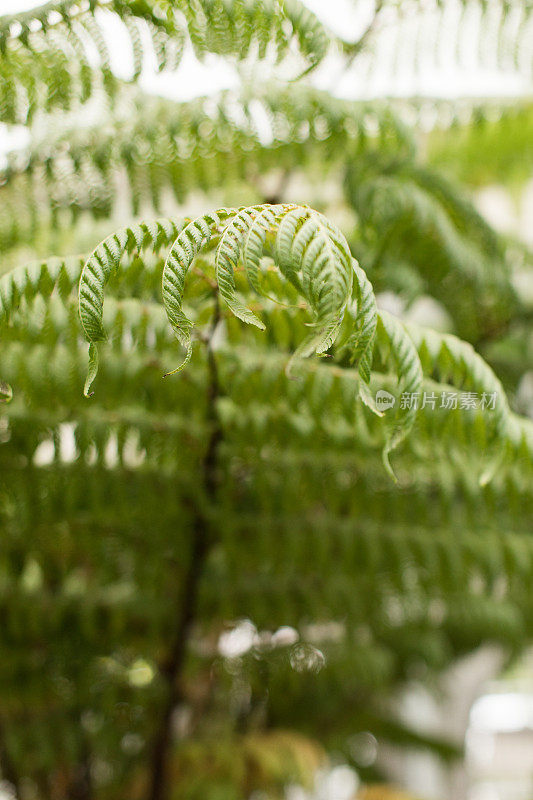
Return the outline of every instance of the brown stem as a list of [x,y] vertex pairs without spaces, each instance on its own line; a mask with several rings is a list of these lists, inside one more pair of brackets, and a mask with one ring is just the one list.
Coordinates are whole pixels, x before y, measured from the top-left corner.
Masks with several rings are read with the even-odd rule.
[[94,789],[91,770],[92,766],[92,754],[89,740],[82,727],[81,721],[83,709],[77,706],[71,710],[71,723],[79,733],[79,758],[71,770],[65,792],[65,797],[69,800],[91,800],[94,795]]
[[67,792],[68,800],[90,800],[93,796],[93,789],[91,771],[91,758],[89,752],[84,752],[82,759],[76,766],[68,787]]
[[[154,742],[150,773],[151,777],[148,800],[165,800],[168,793],[168,778],[170,754],[172,741],[172,717],[175,708],[186,699],[180,679],[185,661],[189,637],[194,620],[200,581],[210,545],[210,534],[209,523],[202,508],[197,508],[192,528],[192,544],[189,565],[178,601],[174,639],[165,663],[160,670],[167,684],[167,695],[160,719]],[[202,478],[205,495],[210,501],[215,499],[217,485],[216,467],[218,447],[222,434],[216,413],[216,401],[220,393],[216,361],[212,347],[212,338],[220,317],[218,299],[209,336],[206,341],[209,377],[207,399],[207,418],[213,424],[202,464]]]
[[283,202],[283,197],[291,175],[291,169],[285,169],[282,173],[277,187],[269,194],[264,196],[263,201],[265,203],[276,205]]

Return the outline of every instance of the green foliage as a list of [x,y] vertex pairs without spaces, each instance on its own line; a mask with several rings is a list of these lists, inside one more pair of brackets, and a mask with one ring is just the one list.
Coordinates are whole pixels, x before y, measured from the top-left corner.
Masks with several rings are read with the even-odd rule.
[[[85,128],[53,126],[44,138],[32,142],[27,152],[13,155],[0,180],[0,207],[1,247],[6,248],[37,234],[43,226],[70,226],[84,211],[98,217],[112,214],[118,199],[129,202],[133,215],[148,207],[161,214],[168,193],[181,203],[196,189],[207,191],[245,181],[252,185],[273,168],[311,169],[322,176],[350,156],[375,151],[409,154],[414,149],[409,132],[388,110],[337,100],[324,93],[303,86],[296,101],[289,89],[272,84],[238,93],[224,92],[217,98],[202,98],[181,104],[141,97],[115,117]],[[47,200],[42,199],[43,182],[47,191]],[[118,170],[122,181],[113,180]]]
[[[371,278],[382,286],[395,288],[411,296],[426,292],[439,301],[455,322],[457,333],[475,343],[487,336],[496,336],[517,308],[518,302],[510,278],[510,270],[503,246],[487,224],[454,186],[440,176],[411,161],[380,159],[370,156],[349,165],[346,178],[347,194],[361,221],[362,242],[356,247],[359,257],[371,266]],[[403,269],[398,275],[398,263],[402,264]]]
[[435,130],[430,133],[428,144],[428,157],[431,162],[445,169],[463,182],[475,187],[481,187],[490,184],[499,184],[515,188],[521,186],[530,179],[533,168],[533,156],[531,150],[531,139],[533,135],[533,110],[530,104],[522,104],[498,110],[489,108],[484,114],[482,108],[466,123],[456,122],[452,129],[453,137],[446,131]]
[[[183,747],[175,763],[172,779],[176,794],[188,800],[201,800],[207,796],[235,800],[248,796],[254,792],[260,792],[269,800],[283,800],[286,786],[292,784],[301,785],[311,789],[310,777],[325,761],[325,755],[315,743],[292,732],[275,730],[264,733],[254,733],[239,737],[228,735],[213,740],[190,742]],[[133,785],[130,791],[130,797],[142,799],[145,788],[140,780],[138,786]]]
[[[0,117],[29,125],[28,147],[10,156],[0,178],[0,471],[0,641],[9,658],[1,659],[0,771],[22,800],[133,798],[243,799],[256,790],[277,799],[291,781],[311,785],[314,772],[332,752],[375,780],[381,767],[360,764],[353,738],[362,732],[404,747],[428,748],[451,762],[461,747],[408,729],[390,710],[389,700],[408,680],[432,683],[455,659],[493,641],[512,659],[532,640],[533,423],[516,413],[515,393],[530,354],[530,307],[516,288],[515,267],[528,271],[531,257],[498,237],[457,187],[420,158],[414,134],[390,104],[345,102],[301,83],[247,83],[241,90],[179,104],[147,97],[115,78],[102,28],[106,13],[121,19],[132,40],[135,83],[148,50],[156,49],[159,69],[170,69],[189,42],[200,58],[212,52],[236,60],[288,61],[295,76],[323,61],[336,39],[297,1],[197,0],[193,2],[93,1],[52,3],[14,18],[0,18]],[[497,64],[518,52],[531,15],[527,3],[506,4],[496,21],[485,4],[463,3],[456,20],[476,19],[480,52],[490,31],[498,32]],[[384,2],[357,43],[336,42],[345,58],[363,59],[377,51],[386,15],[402,38],[401,6]],[[447,316],[449,332],[434,331],[408,318],[418,302],[429,300]],[[437,3],[419,18],[416,2],[412,8],[421,52],[428,19],[440,22],[448,3]],[[383,293],[392,291],[405,308],[401,318],[385,311]],[[473,393],[480,402],[442,404],[440,397]],[[88,108],[103,103],[93,121],[63,114]],[[184,219],[176,205],[186,202],[196,216]],[[394,402],[383,408],[378,392]]]
[[[204,635],[245,612],[259,628],[289,624],[305,632],[306,620],[342,619],[341,641],[317,645],[303,641],[303,656],[260,655],[269,665],[270,713],[278,726],[298,725],[298,692],[321,692],[338,724],[330,731],[334,742],[341,732],[342,708],[352,707],[347,725],[356,725],[350,691],[378,696],[421,660],[436,670],[484,637],[496,638],[515,649],[524,638],[531,550],[505,511],[511,491],[526,492],[533,454],[532,427],[509,412],[498,380],[471,347],[452,337],[406,325],[381,311],[376,314],[371,288],[360,267],[353,271],[341,233],[314,211],[289,205],[217,212],[192,222],[167,220],[124,229],[102,243],[88,259],[55,260],[16,270],[2,278],[3,374],[15,387],[4,448],[13,516],[4,517],[16,541],[26,527],[35,528],[24,476],[29,468],[42,536],[35,555],[20,564],[21,607],[8,635],[27,637],[29,619],[37,637],[47,637],[51,672],[74,674],[64,661],[63,636],[71,637],[73,626],[84,637],[75,647],[94,654],[76,678],[76,701],[96,715],[99,701],[81,692],[82,680],[90,687],[102,658],[120,661],[105,677],[106,693],[122,691],[131,665],[132,624],[147,654],[172,627],[166,584],[159,581],[159,559],[147,561],[137,536],[148,526],[152,547],[160,541],[173,565],[167,580],[183,580],[195,506],[207,504],[213,546],[201,591],[199,611]],[[162,299],[171,322],[186,344],[194,321],[201,342],[213,313],[223,316],[226,341],[217,347],[217,425],[224,444],[218,455],[217,501],[203,493],[200,454],[212,421],[201,397],[208,391],[204,344],[178,379],[160,380],[176,364],[171,329],[155,299],[170,264]],[[445,386],[499,394],[496,412],[418,412],[400,408],[390,421],[357,399],[362,381],[349,362],[360,353],[362,337],[373,395],[378,387],[431,391],[440,384],[420,384],[421,373]],[[94,344],[104,338],[102,322],[110,333],[94,397],[84,403],[81,397],[86,358],[79,334],[75,288],[81,275],[79,298],[85,336]],[[397,445],[415,422],[411,443],[394,468],[407,488],[376,491],[381,470],[372,453]],[[338,345],[328,332],[328,359],[322,364],[293,358],[309,351],[308,313],[322,327],[330,314],[345,313],[336,325]],[[65,564],[41,550],[59,509],[69,522],[64,533],[74,549]],[[496,591],[502,562],[514,577],[505,603],[467,588],[474,575]],[[102,543],[90,557],[107,560],[110,576],[80,568],[77,555],[89,541]],[[302,670],[293,671],[294,658],[320,659],[326,654],[328,668],[297,688]],[[464,535],[450,537],[442,513],[447,506],[455,526],[462,503],[465,507]],[[300,725],[315,737],[328,709],[320,704]],[[128,719],[112,735],[146,737],[148,721],[139,726]],[[478,482],[496,457],[499,465],[488,500]],[[232,322],[235,313],[248,322],[248,307],[267,330],[254,332]],[[371,633],[369,644],[352,650],[350,633],[364,624]],[[334,475],[336,490],[317,509],[314,492]],[[81,744],[69,729],[70,707],[65,707],[64,734],[76,760]],[[64,464],[64,425],[73,425],[74,451]],[[64,755],[43,750],[36,774]],[[35,591],[48,597],[45,618],[35,614]],[[274,698],[284,697],[291,677],[293,703],[282,712]],[[324,580],[304,568],[310,546]],[[156,495],[167,511],[155,526],[151,509]],[[439,517],[442,535],[423,516],[431,506]],[[37,449],[48,441],[53,450],[40,468]],[[436,628],[427,611],[437,599],[442,605]],[[89,749],[116,748],[111,738],[98,744],[91,733]],[[142,705],[156,709],[160,678],[150,701],[146,693]],[[217,308],[218,290],[229,300],[226,313]],[[47,708],[47,685],[33,687]],[[103,301],[106,283],[119,299]],[[47,574],[58,574],[52,586],[41,583]],[[391,617],[394,596],[400,618]],[[332,284],[323,306],[323,287]],[[347,668],[356,684],[345,683]],[[290,360],[296,376],[286,377]],[[27,462],[12,461],[25,451]],[[498,507],[498,523],[489,512]],[[181,521],[176,530],[173,509]]]
[[[0,49],[3,67],[0,80],[0,121],[12,123],[30,120],[38,111],[65,110],[84,102],[94,93],[103,90],[113,96],[120,84],[111,68],[110,46],[103,33],[101,12],[105,11],[123,22],[131,44],[134,62],[132,81],[140,75],[145,51],[142,34],[147,27],[151,37],[151,51],[155,53],[158,69],[175,68],[181,60],[186,39],[190,41],[197,55],[201,57],[207,52],[243,59],[252,51],[264,58],[268,48],[279,60],[285,56],[293,43],[307,62],[308,68],[312,68],[326,55],[331,39],[314,16],[297,0],[270,0],[265,3],[250,3],[239,0],[203,0],[156,3],[152,0],[91,0],[85,5],[74,0],[52,0],[34,10],[13,16],[0,17]],[[91,58],[89,44],[98,54],[97,65]]]

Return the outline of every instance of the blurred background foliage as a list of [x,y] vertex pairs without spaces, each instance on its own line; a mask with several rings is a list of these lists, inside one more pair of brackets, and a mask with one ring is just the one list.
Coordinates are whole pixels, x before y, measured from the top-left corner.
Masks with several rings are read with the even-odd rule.
[[486,115],[477,111],[467,124],[454,123],[449,131],[434,130],[428,135],[427,155],[430,162],[471,188],[478,188],[493,184],[504,186],[513,191],[518,191],[531,180],[533,168],[531,143],[533,124],[533,110],[530,103],[518,101],[506,108],[487,110]]
[[[355,1],[330,6],[289,0],[56,0],[40,5],[15,1],[0,22],[0,337],[0,418],[0,676],[0,766],[4,795],[22,800],[173,799],[198,800],[336,799],[405,800],[413,797],[388,785],[408,778],[393,768],[398,753],[429,752],[444,766],[445,783],[424,787],[425,797],[472,798],[464,778],[464,724],[431,729],[402,715],[401,694],[412,685],[442,694],[441,675],[484,645],[496,646],[499,667],[514,664],[531,642],[533,631],[533,483],[533,301],[529,196],[533,169],[531,84],[533,7],[528,0]],[[338,338],[323,357],[286,365],[314,321],[297,289],[273,268],[273,246],[259,269],[265,296],[254,296],[239,266],[236,288],[266,324],[265,332],[244,326],[219,300],[214,256],[224,228],[218,228],[187,276],[184,310],[196,325],[194,354],[183,373],[160,380],[184,358],[160,301],[164,262],[182,222],[218,207],[283,203],[310,205],[336,223],[371,284],[355,287]],[[88,351],[78,314],[78,286],[84,263],[98,242],[124,225],[126,246],[118,258],[112,238],[102,252],[111,272],[103,314],[108,336],[92,398],[83,397]],[[435,407],[401,415],[399,396],[420,373],[419,393],[497,393],[498,409]],[[372,320],[370,394],[385,388],[398,397],[394,424],[372,412],[364,386],[362,313]],[[391,462],[396,481],[383,469],[382,450],[400,430]]]

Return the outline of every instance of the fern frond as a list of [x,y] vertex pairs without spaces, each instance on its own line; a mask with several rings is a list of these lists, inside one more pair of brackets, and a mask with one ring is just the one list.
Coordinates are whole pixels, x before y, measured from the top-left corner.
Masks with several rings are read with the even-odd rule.
[[[37,261],[0,276],[0,615],[0,645],[11,657],[0,662],[0,771],[20,795],[78,797],[80,775],[94,777],[95,793],[143,799],[159,724],[185,706],[195,735],[169,751],[169,780],[179,791],[282,795],[292,780],[307,782],[324,749],[353,758],[353,733],[366,730],[379,740],[431,748],[450,760],[456,749],[408,730],[387,713],[386,700],[414,676],[432,680],[455,659],[491,641],[510,659],[533,638],[533,538],[533,423],[512,411],[513,393],[530,355],[527,298],[513,289],[511,268],[527,266],[527,255],[511,254],[455,186],[416,160],[413,139],[389,104],[346,103],[308,88],[246,87],[241,93],[177,104],[136,95],[114,76],[105,18],[121,20],[132,47],[132,83],[140,77],[146,56],[155,54],[159,70],[176,66],[184,47],[237,60],[259,58],[296,63],[294,74],[317,66],[336,40],[298,0],[55,0],[16,18],[0,18],[0,120],[33,122],[30,147],[10,156],[0,178],[0,237],[5,269],[21,254],[68,251],[104,239],[89,255]],[[461,21],[482,49],[495,30],[500,39],[486,63],[510,64],[532,16],[524,3],[383,0],[359,42],[340,46],[362,66],[379,62],[382,27],[400,18],[401,46],[424,60],[433,43],[427,25]],[[381,310],[380,294],[392,288],[407,302],[427,295],[447,310],[448,327],[468,340],[427,330]],[[173,216],[189,192],[216,189],[222,207],[190,220]],[[345,223],[349,239],[318,210],[284,201],[302,177],[319,204]],[[106,118],[80,127],[76,116],[58,113],[104,97]],[[248,643],[232,658],[227,627],[244,618]],[[179,345],[185,347],[187,367],[176,380],[160,380],[175,367]],[[449,394],[477,401],[446,406],[438,401]],[[127,222],[152,210],[165,217],[153,222]],[[517,54],[516,72],[530,62],[529,50]],[[496,375],[482,355],[506,367]],[[98,372],[98,393],[87,402],[90,387]],[[128,224],[107,237],[122,216]],[[173,641],[181,652],[173,669]],[[308,738],[282,732],[289,726]]]
[[86,262],[81,275],[80,290],[80,316],[87,340],[94,343],[106,340],[106,336],[101,323],[104,289],[112,274],[117,269],[124,253],[135,250],[139,252],[145,247],[161,247],[169,244],[187,224],[186,220],[176,221],[162,219],[150,224],[140,224],[133,227],[124,228],[104,240],[95,250]]
[[[399,395],[422,395],[422,373],[448,387],[472,391],[481,396],[498,396],[494,412],[476,417],[480,440],[504,445],[511,460],[531,456],[533,443],[528,425],[510,412],[501,383],[471,346],[452,336],[442,335],[405,324],[383,312],[377,313],[371,285],[364,272],[354,263],[344,239],[334,226],[311,209],[285,205],[250,207],[239,211],[225,208],[191,222],[166,220],[124,229],[104,241],[88,259],[81,273],[79,295],[80,313],[85,335],[91,346],[90,383],[96,374],[96,346],[106,338],[103,322],[105,286],[113,274],[129,283],[144,266],[137,253],[171,247],[165,263],[148,273],[151,297],[160,274],[163,280],[163,303],[172,328],[190,356],[192,323],[182,310],[186,275],[204,247],[207,261],[200,263],[199,276],[207,267],[206,284],[214,280],[230,311],[242,320],[264,327],[255,313],[237,299],[236,291],[247,293],[239,272],[248,277],[249,288],[265,299],[258,305],[266,322],[271,319],[277,332],[280,316],[270,298],[270,291],[280,297],[284,284],[291,287],[291,304],[300,295],[312,313],[318,333],[306,335],[303,318],[297,323],[288,346],[298,356],[333,348],[334,361],[357,358],[360,380],[347,385],[347,413],[350,420],[358,392],[374,412],[378,411],[372,392],[387,384],[387,363],[399,383],[396,411],[383,420],[388,431],[383,458],[388,465],[388,453],[403,440],[417,418],[416,405],[400,406]],[[75,258],[67,270],[62,260],[10,273],[1,280],[2,325],[14,324],[13,311],[23,297],[28,304],[39,291],[48,298],[57,285],[65,302],[70,303],[69,294],[80,270],[81,261]],[[330,402],[327,397],[336,374],[330,366],[318,372],[311,396],[310,416]],[[152,341],[160,342],[168,358],[170,342],[162,327],[161,317],[156,314],[157,328],[148,322]],[[60,312],[56,323],[47,313],[42,319],[54,342],[65,319]],[[134,336],[146,313],[146,306],[138,307],[129,329]],[[448,426],[470,424],[468,414],[450,415]],[[279,268],[279,279],[274,280],[275,273],[263,272],[270,259]],[[280,356],[277,369],[283,374],[287,356]],[[122,267],[120,261],[126,252],[135,256]],[[123,324],[116,319],[113,335],[118,336]],[[213,314],[213,306],[208,303],[201,315]],[[76,337],[72,338],[75,357],[78,361]],[[368,385],[373,364],[373,391]],[[362,442],[367,435],[361,428],[358,435]],[[287,322],[297,316],[283,312]],[[34,336],[42,336],[36,327]],[[380,356],[376,364],[375,348]],[[343,366],[340,374],[348,375]],[[358,425],[364,424],[360,414]]]
[[[395,365],[395,369],[402,392],[412,395],[418,395],[421,388],[423,376],[422,367],[418,355],[404,326],[400,321],[382,310],[379,314],[378,339],[378,344],[385,339]],[[394,477],[388,458],[389,454],[406,436],[414,424],[418,409],[408,405],[404,407],[399,402],[394,422],[389,433],[387,443],[383,452],[383,459],[388,472]]]
[[[293,169],[297,163],[300,170],[308,165],[326,172],[350,157],[356,159],[377,149],[406,157],[414,150],[411,136],[399,120],[386,109],[377,108],[366,103],[349,103],[304,86],[299,88],[297,104],[291,91],[271,84],[237,93],[224,92],[216,98],[202,98],[182,104],[144,98],[127,110],[90,127],[53,131],[31,144],[27,152],[10,155],[7,169],[0,173],[0,227],[3,248],[32,236],[44,225],[65,226],[85,210],[97,217],[112,213],[119,196],[136,215],[140,208],[153,207],[156,213],[162,213],[165,194],[170,193],[181,203],[194,188],[207,190],[263,175],[274,169]],[[54,202],[53,209],[42,203],[43,183]],[[122,176],[120,189],[113,177],[118,172]]]
[[[113,95],[120,83],[111,71],[109,46],[102,30],[103,11],[124,23],[124,29],[130,40],[133,56],[133,81],[140,74],[144,53],[142,31],[148,30],[159,70],[179,65],[187,37],[199,58],[209,52],[241,59],[256,51],[261,58],[271,51],[279,61],[293,49],[299,53],[308,69],[313,69],[324,57],[335,38],[299,0],[286,0],[282,3],[198,0],[192,4],[186,1],[157,3],[152,0],[93,0],[86,6],[72,0],[52,0],[41,7],[19,14],[0,17],[0,57],[2,65],[0,121],[11,123],[29,121],[40,109],[69,108],[82,102],[99,88]],[[98,54],[98,63],[90,56],[90,47]]]
[[187,352],[184,364],[190,360],[191,352],[190,331],[192,324],[181,310],[186,274],[192,263],[203,247],[209,244],[214,231],[218,228],[223,228],[228,219],[235,216],[237,212],[231,209],[221,209],[190,222],[173,244],[165,262],[162,281],[163,302],[173,329],[180,342],[187,348]]
[[61,297],[67,297],[78,279],[84,262],[83,257],[74,257],[64,259],[52,259],[33,263],[26,267],[19,268],[8,273],[0,278],[0,325],[4,326],[9,323],[13,313],[19,306],[23,299],[30,302],[40,295],[44,300],[50,297],[53,291],[57,290]]
[[[357,67],[366,71],[367,81],[377,73],[391,88],[399,71],[403,78],[416,86],[427,70],[448,76],[453,68],[474,71],[508,71],[527,80],[532,70],[532,55],[527,45],[529,39],[533,8],[528,0],[501,0],[488,4],[482,0],[461,0],[454,2],[439,0],[400,2],[387,0],[375,4],[375,18],[362,44],[345,45],[345,49],[355,58]],[[442,55],[446,43],[446,60]]]
[[519,458],[525,458],[527,462],[531,463],[533,439],[533,425],[529,421],[511,413],[507,399],[501,383],[488,365],[475,351],[470,344],[459,340],[452,335],[440,334],[430,330],[408,325],[409,334],[415,343],[424,369],[428,375],[437,377],[442,382],[448,382],[467,388],[486,399],[490,396],[496,398],[492,417],[492,432],[488,436],[487,444],[496,443],[501,450],[498,457],[487,470],[482,480],[489,480],[503,458],[506,447]]
[[419,292],[430,294],[442,304],[453,320],[459,335],[473,342],[499,335],[518,308],[519,302],[510,278],[510,266],[502,244],[474,207],[439,174],[410,162],[403,163],[386,159],[369,159],[351,163],[347,171],[346,185],[348,198],[360,217],[362,229],[361,256],[371,266],[370,275],[377,285],[402,287],[398,266],[399,260],[419,282]]
[[[223,209],[195,220],[181,230],[168,255],[163,273],[163,302],[172,326],[178,338],[187,348],[187,361],[190,357],[190,322],[182,312],[185,277],[194,259],[210,240],[214,229],[221,225],[220,238],[215,255],[216,277],[221,296],[233,313],[244,321],[261,327],[262,323],[236,299],[233,275],[247,232],[265,226],[265,210],[270,212],[271,233],[276,234],[274,248],[265,248],[287,280],[296,286],[314,314],[313,326],[322,331],[307,340],[302,353],[312,345],[311,351],[321,352],[329,347],[335,337],[328,326],[341,320],[351,293],[353,276],[352,259],[344,236],[329,222],[314,210],[288,205],[276,207],[252,207],[238,211]],[[116,269],[130,234],[125,230],[117,237],[105,241],[89,259],[80,279],[80,314],[87,339],[93,345],[105,338],[101,324],[104,287],[112,271]],[[251,262],[252,282],[256,281],[259,252],[250,252],[250,241],[258,242],[262,239],[247,240],[249,261],[244,262],[245,272]]]

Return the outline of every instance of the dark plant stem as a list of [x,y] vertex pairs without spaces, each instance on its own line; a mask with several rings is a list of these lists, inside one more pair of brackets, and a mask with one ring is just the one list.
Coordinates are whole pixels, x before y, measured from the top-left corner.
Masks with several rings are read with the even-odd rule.
[[83,754],[81,762],[77,765],[74,773],[71,779],[67,792],[68,800],[90,800],[93,796],[93,788],[91,770],[91,756],[87,749]]
[[0,767],[2,777],[12,785],[15,791],[16,796],[20,797],[20,783],[17,771],[5,744],[3,722],[0,722]]
[[[209,521],[203,509],[196,508],[192,529],[192,543],[189,564],[178,600],[174,638],[165,663],[161,666],[161,673],[167,684],[167,694],[155,738],[152,756],[148,800],[166,800],[169,790],[168,781],[169,765],[172,741],[172,718],[175,708],[185,700],[181,677],[186,658],[189,638],[195,617],[199,586],[211,542]],[[217,454],[222,435],[216,412],[216,402],[220,394],[217,366],[212,346],[212,339],[220,317],[217,297],[215,311],[209,335],[205,340],[208,364],[207,417],[212,427],[201,467],[203,488],[208,502],[215,499],[217,487]]]
[[263,199],[264,203],[275,205],[282,203],[285,192],[286,189],[291,176],[291,169],[285,169],[282,173],[277,187],[269,194],[266,194]]
[[92,776],[92,754],[89,740],[82,727],[82,719],[83,709],[77,705],[71,711],[71,721],[79,735],[79,758],[76,764],[72,768],[65,791],[65,797],[69,800],[91,800],[94,796],[94,786]]

